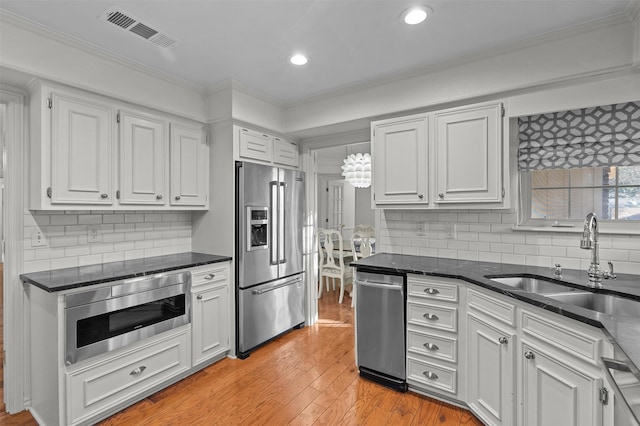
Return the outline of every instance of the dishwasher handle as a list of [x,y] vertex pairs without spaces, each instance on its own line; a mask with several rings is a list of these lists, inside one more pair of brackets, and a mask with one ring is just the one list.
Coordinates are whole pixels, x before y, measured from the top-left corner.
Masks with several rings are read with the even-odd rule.
[[362,286],[376,288],[389,290],[400,291],[402,292],[403,288],[403,285],[393,284],[384,284],[365,281],[360,281],[356,280],[356,285],[358,286]]

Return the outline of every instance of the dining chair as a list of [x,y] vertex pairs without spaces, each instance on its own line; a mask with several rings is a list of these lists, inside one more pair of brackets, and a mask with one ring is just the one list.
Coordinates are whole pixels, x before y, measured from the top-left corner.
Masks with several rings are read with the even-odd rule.
[[348,282],[352,281],[352,272],[351,268],[346,267],[344,261],[344,247],[341,233],[335,230],[319,228],[317,232],[319,259],[319,285],[318,298],[322,296],[323,283],[323,279],[327,278],[326,286],[329,291],[329,279],[332,281],[334,291],[336,288],[335,279],[340,279],[340,290],[339,303],[343,302],[345,286]]
[[[354,261],[373,255],[372,239],[375,239],[375,235],[371,226],[370,229],[364,229],[363,232],[354,231],[351,237],[350,242],[353,260]],[[350,292],[351,300],[351,307],[355,307],[356,289],[355,283],[352,283],[352,287]],[[355,268],[352,268],[352,276],[355,276]]]

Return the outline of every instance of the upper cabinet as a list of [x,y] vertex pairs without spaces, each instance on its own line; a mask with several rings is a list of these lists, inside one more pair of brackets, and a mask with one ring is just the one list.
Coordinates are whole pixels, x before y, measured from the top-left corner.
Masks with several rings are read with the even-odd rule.
[[437,177],[435,203],[466,203],[501,202],[503,193],[502,180],[502,107],[500,103],[457,108],[435,113],[435,139]]
[[188,127],[171,123],[170,151],[171,165],[171,204],[177,206],[206,206],[208,198],[208,178],[209,174],[208,163],[208,149],[202,129]]
[[425,206],[429,204],[428,189],[428,118],[425,114],[396,119],[379,121],[372,123],[372,161],[373,191],[374,203],[378,206],[401,204],[416,206]]
[[233,125],[234,133],[235,159],[237,160],[254,162],[266,164],[282,165],[297,168],[299,167],[299,153],[298,146],[280,137],[270,135],[239,126]]
[[[108,106],[100,103],[61,94],[53,93],[47,100],[47,107],[51,108],[50,124],[46,129],[46,136],[50,136],[50,146],[40,148],[40,152],[46,150],[53,166],[50,172],[50,183],[40,197],[50,197],[51,204],[83,204],[99,206],[111,206],[114,202],[113,179],[114,151],[114,110]],[[46,173],[43,169],[38,173]]]
[[502,102],[492,102],[372,122],[372,203],[375,208],[406,208],[461,209],[503,208],[508,207],[504,197],[508,180],[508,143],[503,143],[504,126]]
[[[32,86],[30,108],[31,135],[30,154],[30,210],[123,210],[208,209],[208,151],[201,128],[185,126],[169,117],[86,92],[43,82],[37,82]],[[168,132],[170,126],[177,131]]]
[[123,110],[119,112],[120,140],[120,204],[140,204],[161,206],[165,205],[166,188],[165,184],[168,167],[168,146],[166,134],[166,123],[161,119],[129,111]]

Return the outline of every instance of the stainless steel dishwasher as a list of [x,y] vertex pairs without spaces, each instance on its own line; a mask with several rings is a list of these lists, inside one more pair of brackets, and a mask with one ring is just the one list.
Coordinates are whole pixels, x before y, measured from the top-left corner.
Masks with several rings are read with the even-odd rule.
[[371,380],[383,385],[403,392],[407,390],[405,360],[405,275],[374,273],[358,267],[355,280],[356,288],[356,340],[357,362],[361,377]]

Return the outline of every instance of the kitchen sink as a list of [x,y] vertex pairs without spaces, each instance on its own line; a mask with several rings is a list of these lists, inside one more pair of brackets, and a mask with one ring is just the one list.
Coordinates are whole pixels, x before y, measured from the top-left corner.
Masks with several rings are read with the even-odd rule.
[[594,311],[617,316],[640,316],[640,301],[635,300],[608,294],[595,293],[580,291],[569,293],[547,294],[544,296],[560,302]]
[[493,281],[512,287],[515,289],[522,290],[532,293],[541,294],[567,292],[577,291],[577,289],[572,287],[567,286],[541,278],[518,276],[512,277],[488,277]]

